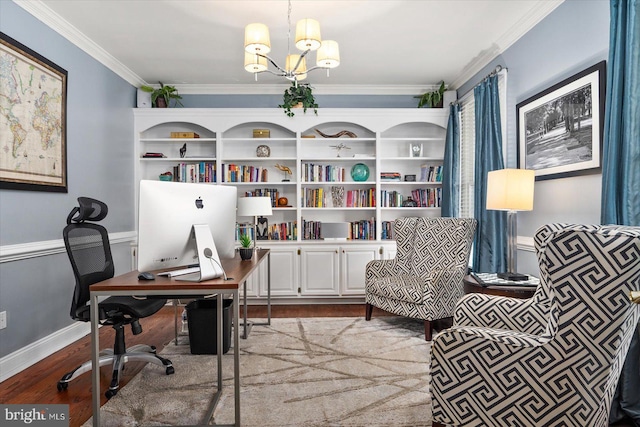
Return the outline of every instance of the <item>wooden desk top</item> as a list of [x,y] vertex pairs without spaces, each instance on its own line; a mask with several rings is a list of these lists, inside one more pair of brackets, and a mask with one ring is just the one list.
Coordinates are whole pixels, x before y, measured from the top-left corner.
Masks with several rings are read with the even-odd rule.
[[126,291],[170,291],[178,293],[182,290],[203,290],[210,291],[219,289],[223,290],[238,289],[248,277],[259,265],[269,253],[270,249],[259,249],[251,260],[241,260],[238,254],[232,259],[227,259],[220,261],[229,279],[225,281],[223,277],[215,279],[201,282],[180,281],[164,276],[158,276],[157,273],[164,270],[153,271],[156,276],[155,280],[146,281],[138,280],[139,271],[132,271],[95,284],[90,286],[91,292]]

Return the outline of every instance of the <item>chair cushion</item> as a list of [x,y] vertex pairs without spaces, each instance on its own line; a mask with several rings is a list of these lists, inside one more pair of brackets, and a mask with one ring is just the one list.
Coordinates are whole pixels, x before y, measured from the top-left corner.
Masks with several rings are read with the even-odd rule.
[[423,279],[417,276],[401,275],[396,276],[389,276],[376,279],[367,284],[366,289],[366,293],[371,293],[396,300],[418,304],[422,304],[424,300],[424,291],[425,285]]

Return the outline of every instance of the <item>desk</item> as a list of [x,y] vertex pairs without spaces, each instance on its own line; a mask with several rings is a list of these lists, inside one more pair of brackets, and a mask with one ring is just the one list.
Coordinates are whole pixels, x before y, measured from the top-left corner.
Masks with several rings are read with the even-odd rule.
[[100,385],[99,354],[100,348],[98,332],[99,323],[98,312],[98,298],[105,296],[147,296],[151,295],[160,296],[182,295],[192,297],[217,294],[217,353],[218,379],[217,390],[211,400],[210,405],[202,425],[208,425],[222,392],[222,380],[223,294],[231,294],[234,301],[233,317],[234,351],[234,384],[235,426],[240,426],[240,390],[239,367],[239,308],[238,304],[239,294],[239,288],[260,264],[265,258],[269,258],[269,250],[259,250],[251,260],[242,261],[238,255],[233,259],[222,261],[223,267],[230,279],[226,281],[222,278],[201,282],[177,281],[168,277],[158,276],[152,281],[141,281],[137,280],[138,272],[134,271],[95,284],[90,287],[91,333],[92,355],[92,386],[93,426],[100,426]]

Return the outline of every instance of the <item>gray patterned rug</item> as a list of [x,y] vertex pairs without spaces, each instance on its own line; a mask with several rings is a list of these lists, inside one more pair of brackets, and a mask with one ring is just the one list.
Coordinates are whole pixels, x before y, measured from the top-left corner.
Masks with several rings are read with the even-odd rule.
[[[247,340],[240,339],[241,405],[241,426],[314,426],[431,426],[431,403],[428,388],[429,380],[429,343],[425,341],[422,321],[393,317],[379,317],[367,322],[362,318],[320,318],[272,319],[272,326],[255,326]],[[215,356],[190,355],[188,345],[175,346],[171,343],[161,353],[171,359],[176,371],[175,375],[167,376],[156,366],[148,366],[101,409],[102,424],[106,426],[179,425],[200,423],[209,401],[217,372]],[[232,367],[232,349],[223,357],[225,390],[211,424],[232,424],[234,419]]]

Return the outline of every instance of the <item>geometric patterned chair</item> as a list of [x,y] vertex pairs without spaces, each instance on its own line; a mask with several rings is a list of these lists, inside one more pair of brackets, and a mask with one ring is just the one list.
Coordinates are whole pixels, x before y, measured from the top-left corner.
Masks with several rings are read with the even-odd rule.
[[[474,293],[467,295],[458,302],[454,316],[454,323],[458,326],[482,326],[497,329],[506,329],[538,335],[545,331],[550,304],[549,289],[546,279],[546,264],[541,264],[540,269],[540,283],[532,297],[528,299],[496,297],[488,294]],[[534,242],[536,252],[539,256],[554,231],[568,227],[570,224],[550,224],[540,227],[535,233]],[[592,228],[596,226],[574,225],[584,229]]]
[[[476,296],[470,295],[460,301],[453,327],[437,335],[431,344],[431,388],[434,425],[495,426],[607,426],[612,399],[631,340],[640,316],[640,306],[630,302],[629,291],[640,288],[640,227],[560,225],[546,226],[537,251],[542,287],[544,283],[548,306],[543,330],[535,326],[535,332],[528,332],[524,321],[527,317],[519,306],[515,309],[521,319],[513,323],[505,319],[513,314],[508,311],[501,313],[496,307],[508,307],[513,301],[503,297],[492,297],[495,307],[485,306],[494,313],[490,316],[476,315],[471,321],[464,316],[472,310],[460,308]],[[531,302],[528,307],[539,311],[529,317],[537,323],[540,309]],[[511,328],[496,328],[497,324],[515,326]],[[491,319],[493,315],[500,316],[501,320]],[[481,321],[490,320],[486,326]]]
[[394,223],[394,233],[397,247],[396,258],[389,260],[377,260],[369,262],[366,267],[365,284],[366,320],[370,320],[373,306],[397,315],[424,320],[426,341],[430,341],[435,320],[453,317],[457,301],[464,295],[463,278],[467,271],[470,252],[477,220],[468,218],[422,218],[410,217],[397,219]]

